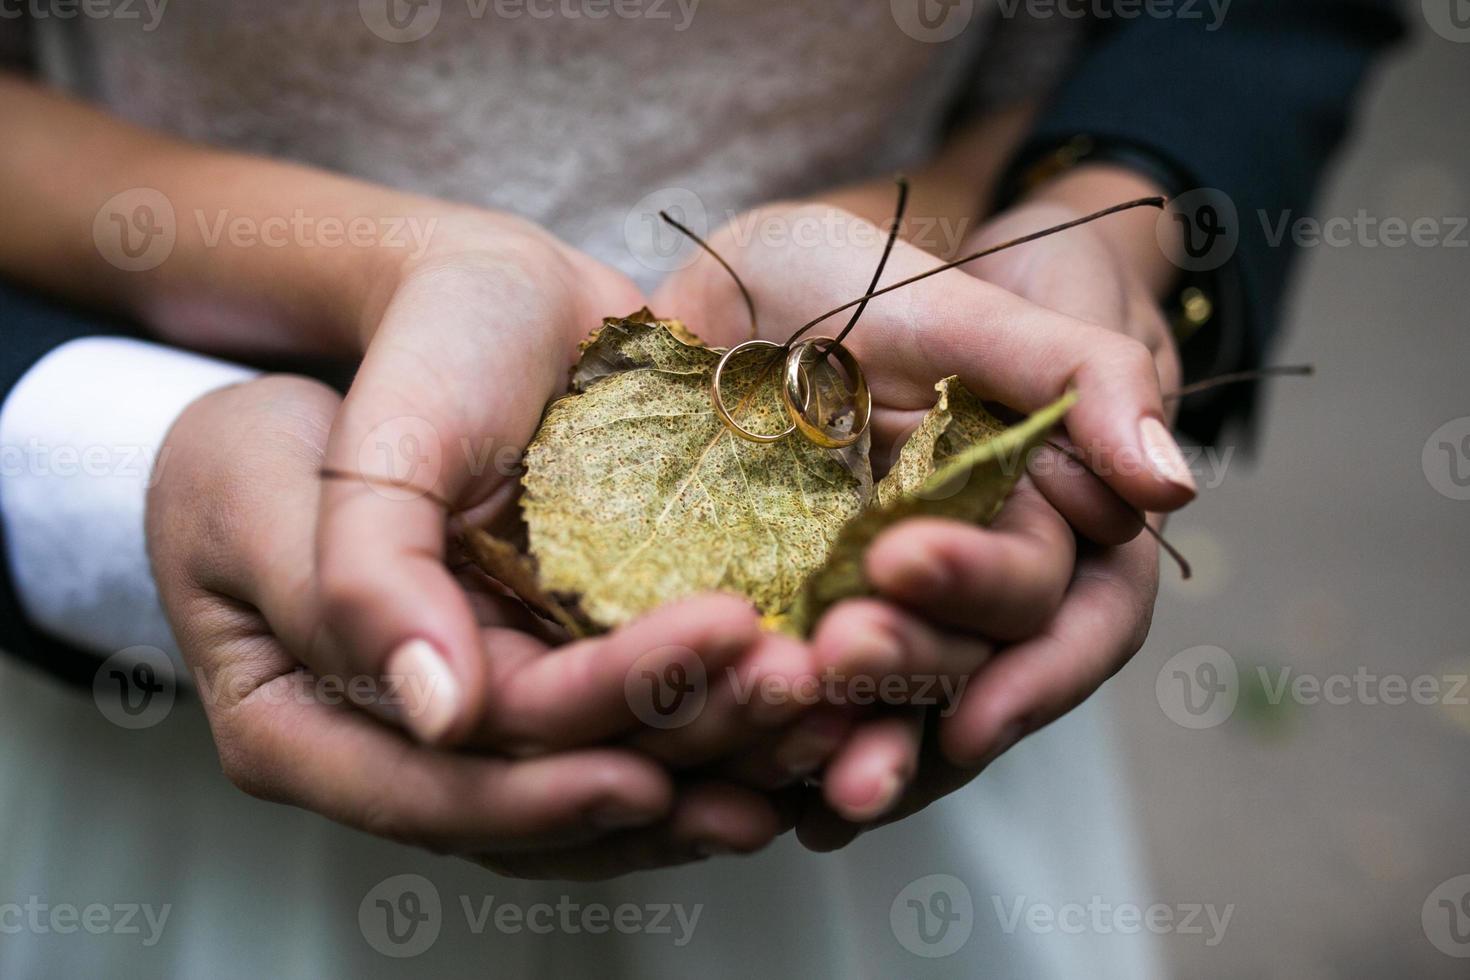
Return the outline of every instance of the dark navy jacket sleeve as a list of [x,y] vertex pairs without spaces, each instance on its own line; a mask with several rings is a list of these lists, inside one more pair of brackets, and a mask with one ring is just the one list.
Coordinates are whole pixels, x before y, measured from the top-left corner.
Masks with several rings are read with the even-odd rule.
[[[1017,165],[1021,167],[1081,134],[1144,151],[1178,173],[1194,187],[1222,190],[1236,205],[1240,241],[1230,262],[1212,274],[1217,316],[1183,351],[1187,363],[1216,371],[1257,366],[1275,332],[1293,253],[1289,239],[1273,244],[1260,217],[1264,213],[1275,228],[1284,212],[1308,209],[1330,156],[1345,135],[1356,93],[1374,57],[1399,37],[1404,29],[1396,0],[1232,0],[1214,30],[1208,0],[1197,0],[1201,18],[1173,17],[1099,18],[1094,34],[1041,118]],[[1191,399],[1186,431],[1211,439],[1226,419],[1249,408],[1254,393],[1247,389],[1222,389],[1212,398]]]

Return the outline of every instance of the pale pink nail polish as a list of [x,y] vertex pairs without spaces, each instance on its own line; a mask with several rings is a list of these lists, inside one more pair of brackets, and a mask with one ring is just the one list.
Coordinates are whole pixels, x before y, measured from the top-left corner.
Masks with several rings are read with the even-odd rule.
[[1175,440],[1160,420],[1148,416],[1139,423],[1140,438],[1143,443],[1147,464],[1159,478],[1194,495],[1198,492],[1195,480]]
[[858,821],[869,821],[877,818],[888,811],[896,802],[904,783],[898,773],[890,771],[884,773],[878,780],[873,793],[866,803],[851,809],[850,817]]
[[451,727],[457,715],[462,698],[460,685],[443,657],[435,647],[423,639],[412,639],[402,644],[390,655],[385,668],[385,676],[396,680],[400,687],[402,702],[399,713],[401,722],[416,739],[425,744],[436,744]]

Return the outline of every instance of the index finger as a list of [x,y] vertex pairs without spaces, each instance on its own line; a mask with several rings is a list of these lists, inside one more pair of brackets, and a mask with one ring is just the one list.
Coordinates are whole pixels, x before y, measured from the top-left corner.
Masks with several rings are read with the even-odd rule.
[[[875,398],[886,406],[906,409],[932,406],[934,382],[954,374],[976,395],[1020,411],[1036,411],[1073,388],[1081,395],[1065,426],[1098,474],[1136,508],[1158,512],[1175,510],[1196,496],[1193,477],[1166,426],[1159,377],[1153,357],[1144,344],[1099,326],[1037,305],[956,267],[873,299],[851,337],[851,347],[865,364]],[[818,246],[755,247],[727,256],[751,286],[766,323],[780,323],[783,331],[863,295],[882,248],[882,234],[872,233]],[[892,253],[884,281],[900,281],[936,268],[934,256],[901,242]]]

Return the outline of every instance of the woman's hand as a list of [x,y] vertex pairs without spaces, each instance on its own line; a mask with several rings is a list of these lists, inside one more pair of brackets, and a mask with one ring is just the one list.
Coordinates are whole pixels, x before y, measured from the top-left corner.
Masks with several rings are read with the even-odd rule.
[[[504,746],[504,725],[495,707],[505,699],[481,651],[481,638],[464,586],[445,566],[445,532],[459,526],[514,526],[522,450],[533,436],[547,402],[564,390],[580,342],[605,316],[636,312],[643,300],[630,280],[522,221],[468,214],[458,221],[445,221],[428,255],[405,266],[380,318],[374,316],[366,356],[333,427],[327,450],[328,470],[367,478],[333,479],[323,490],[317,557],[326,634],[306,655],[319,672],[416,677],[427,696],[420,710],[398,719],[423,743]],[[722,757],[750,743],[775,739],[792,714],[755,722],[751,706],[737,703],[732,683],[761,684],[774,675],[796,677],[810,670],[805,647],[775,635],[756,636],[756,614],[746,602],[708,599],[659,612],[640,634],[647,648],[683,644],[692,630],[711,643],[724,636],[742,655],[734,681],[724,669],[712,672],[706,707],[688,727],[640,734],[637,745],[671,767],[687,768]],[[495,637],[491,657],[513,656],[529,638]],[[557,735],[546,733],[541,747],[553,746]]]
[[[850,341],[874,388],[874,460],[882,464],[932,404],[934,381],[954,373],[975,393],[1021,410],[1035,409],[1074,387],[1081,399],[1067,420],[1068,434],[1103,478],[1045,456],[993,526],[983,529],[936,521],[914,521],[893,529],[870,548],[866,572],[882,598],[843,603],[820,623],[814,639],[818,663],[845,676],[905,675],[917,681],[940,679],[969,683],[961,703],[985,702],[991,711],[978,723],[974,707],[950,720],[952,754],[968,767],[1003,748],[1023,724],[1038,727],[1069,706],[1102,680],[1097,670],[1023,670],[1013,686],[1032,685],[1029,698],[1015,697],[999,711],[981,683],[996,643],[1033,639],[1059,616],[1074,570],[1073,525],[1111,545],[1129,541],[1141,530],[1138,510],[1171,511],[1194,497],[1193,483],[1165,429],[1158,368],[1149,345],[1112,328],[1126,319],[1112,261],[1095,273],[1077,275],[1094,286],[1052,303],[1045,301],[1062,275],[1030,288],[1018,275],[1007,284],[1032,291],[1023,295],[962,270],[949,271],[873,301]],[[882,234],[869,224],[817,204],[769,208],[741,219],[710,242],[736,268],[753,292],[765,337],[781,340],[813,316],[864,294],[881,250]],[[836,755],[825,772],[824,800],[850,821],[870,821],[891,810],[919,765],[920,712],[863,724]],[[656,299],[659,315],[678,316],[715,341],[737,341],[746,320],[738,292],[716,264],[703,259],[669,282]],[[897,281],[940,264],[932,255],[900,243],[883,282]],[[979,234],[994,241],[1058,223],[1042,211],[1014,215]],[[780,224],[784,233],[740,242],[737,231]],[[1124,633],[1130,639],[1152,605],[1132,610]],[[828,241],[795,233],[803,227],[829,230]],[[1067,243],[1065,234],[1024,248]],[[1025,249],[999,255],[1020,261]],[[1108,660],[1119,660],[1126,642]]]
[[[421,711],[405,721],[419,741],[432,744],[461,743],[495,722],[482,710],[490,694],[473,610],[460,582],[445,566],[449,524],[482,526],[513,521],[520,460],[547,403],[565,388],[578,341],[604,316],[635,311],[643,302],[632,282],[523,221],[467,211],[440,223],[428,253],[396,268],[380,305],[364,317],[364,358],[327,441],[327,469],[365,479],[335,479],[324,484],[317,535],[317,563],[326,635],[311,655],[317,671],[418,676],[429,693]],[[750,625],[745,616],[727,625],[736,636]]]
[[472,643],[485,684],[482,708],[496,739],[513,750],[495,755],[448,753],[420,746],[368,714],[411,714],[425,705],[424,676],[308,670],[295,651],[318,652],[333,642],[313,554],[324,446],[339,400],[316,382],[272,376],[208,395],[192,405],[174,426],[167,444],[168,461],[148,499],[149,546],[160,595],[201,695],[227,776],[253,795],[303,807],[370,833],[472,858],[506,874],[540,877],[597,878],[697,859],[710,853],[757,850],[788,825],[764,796],[716,780],[692,780],[676,788],[664,766],[631,749],[603,746],[643,730],[624,694],[625,676],[635,663],[658,670],[648,651],[665,650],[669,657],[699,656],[711,672],[750,654],[761,645],[753,615],[741,602],[719,597],[689,599],[605,637],[552,650],[532,638],[529,624],[504,605],[478,603]]
[[[322,494],[318,539],[321,602],[327,628],[315,646],[297,653],[317,672],[413,675],[426,702],[402,718],[421,742],[501,744],[496,718],[481,710],[491,700],[469,599],[443,566],[447,530],[509,517],[520,457],[548,400],[563,389],[577,343],[606,316],[627,315],[644,304],[628,279],[518,218],[407,193],[301,165],[194,145],[135,127],[36,85],[0,75],[0,92],[14,136],[0,150],[0,224],[0,271],[43,289],[129,315],[170,343],[248,358],[311,354],[363,362],[343,412],[334,424],[327,469],[368,478],[333,482]],[[739,733],[711,722],[690,733],[668,733],[644,746],[673,762],[692,760],[767,731]],[[750,631],[754,614],[727,601],[706,626],[734,636]],[[792,655],[776,651],[743,667],[753,672],[787,669]],[[142,233],[146,258],[135,253]]]
[[[1158,586],[1158,552],[1153,540],[1135,536],[1138,518],[1089,474],[1055,451],[1046,448],[1034,459],[1035,481],[1082,536],[1076,568],[1052,615],[1039,632],[1003,648],[970,681],[958,702],[936,723],[937,743],[921,748],[921,735],[914,726],[864,730],[833,759],[838,778],[875,758],[901,758],[919,769],[917,781],[882,822],[897,820],[962,787],[1019,740],[1074,708],[1128,661],[1146,639]],[[978,261],[969,271],[1034,302],[1127,337],[1149,350],[1163,391],[1179,387],[1179,356],[1156,299],[1172,281],[1172,269],[1154,239],[1154,214],[1145,212],[1083,227]],[[962,246],[966,254],[1038,229],[1062,223],[1117,202],[1156,193],[1156,189],[1125,171],[1089,167],[1050,186],[991,222]],[[825,851],[855,838],[864,824],[832,801],[830,788],[827,803],[808,808],[798,829],[805,844]],[[876,543],[869,557],[870,574],[881,576],[884,564],[913,549],[912,528],[896,528]],[[1024,482],[996,524],[1028,500]],[[1066,548],[1052,548],[1050,561],[1072,563]]]

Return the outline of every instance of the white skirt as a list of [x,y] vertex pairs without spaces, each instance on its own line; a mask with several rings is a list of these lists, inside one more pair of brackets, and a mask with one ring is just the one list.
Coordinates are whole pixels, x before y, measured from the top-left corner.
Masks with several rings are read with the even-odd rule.
[[1091,905],[1147,904],[1148,892],[1103,698],[1022,744],[970,786],[900,824],[872,832],[835,855],[811,855],[788,836],[754,858],[717,858],[699,865],[593,885],[504,880],[471,865],[370,838],[308,813],[248,799],[222,777],[201,710],[182,700],[155,727],[129,732],[106,721],[86,692],[71,692],[9,660],[0,665],[0,835],[0,977],[562,977],[1039,977],[1140,978],[1164,975],[1156,938],[1146,928],[1118,929],[1111,919],[1074,913]]

